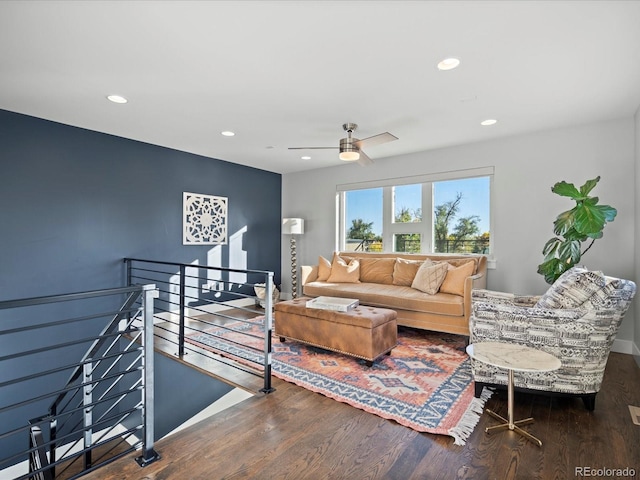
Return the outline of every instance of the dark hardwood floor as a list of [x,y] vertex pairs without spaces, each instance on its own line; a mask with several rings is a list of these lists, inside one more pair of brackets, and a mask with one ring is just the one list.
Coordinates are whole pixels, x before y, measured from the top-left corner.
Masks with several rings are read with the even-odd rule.
[[[595,412],[588,412],[580,399],[551,397],[516,392],[514,414],[516,418],[535,417],[535,424],[525,427],[544,442],[540,448],[511,431],[487,435],[483,429],[496,423],[485,412],[465,446],[455,446],[451,437],[420,433],[275,378],[273,384],[277,390],[272,394],[254,396],[203,421],[156,443],[155,448],[162,458],[143,468],[136,463],[132,454],[84,477],[88,480],[151,479],[348,479],[352,480],[379,479],[518,479],[535,480],[582,478],[579,469],[591,468],[591,478],[640,478],[640,426],[633,425],[628,405],[640,406],[640,369],[632,355],[611,353],[602,390],[597,396]],[[507,392],[498,390],[485,405],[506,417]],[[626,469],[635,470],[635,476],[614,475],[595,476],[595,469]],[[236,375],[233,383],[240,386],[244,381]],[[206,371],[206,359],[198,367]],[[190,361],[199,362],[194,354]]]

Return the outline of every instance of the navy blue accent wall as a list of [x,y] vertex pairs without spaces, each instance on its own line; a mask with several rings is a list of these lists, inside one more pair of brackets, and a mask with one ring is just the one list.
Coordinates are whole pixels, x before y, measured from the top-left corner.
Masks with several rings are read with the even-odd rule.
[[[123,286],[125,279],[124,257],[209,265],[209,259],[218,259],[213,266],[273,271],[275,284],[280,284],[281,201],[281,176],[270,172],[9,112],[0,110],[0,301],[13,299]],[[183,246],[182,241],[183,195],[184,191],[228,198],[228,245]],[[10,428],[22,426],[26,420],[46,413],[46,406],[29,405],[21,419],[9,412],[0,419]],[[46,363],[48,368],[79,361],[77,351],[53,351]],[[24,318],[0,311],[0,330],[28,322],[41,323],[48,318]],[[32,373],[23,363],[13,362],[10,369],[0,370],[0,382]],[[0,408],[21,400],[17,387],[5,388],[0,393]],[[70,307],[55,306],[47,311],[58,319],[79,315]],[[11,352],[33,348],[33,335],[25,335],[21,344],[11,344]],[[55,379],[49,379],[50,385],[29,385],[33,392],[54,390],[61,387]],[[86,327],[74,326],[73,338],[96,334]],[[50,344],[66,341],[65,333],[56,333],[55,338],[46,337]],[[0,355],[7,350],[0,335]],[[0,442],[0,452],[9,446]],[[204,399],[193,399],[199,406]],[[160,431],[171,427],[163,424]]]
[[[246,256],[246,268],[274,271],[276,284],[280,283],[281,176],[274,173],[22,115],[0,110],[0,280],[0,300],[121,286],[123,279],[122,257],[131,257],[206,265],[211,246],[182,246],[182,196],[184,191],[228,197],[228,232]],[[221,247],[223,267],[242,268],[229,263],[230,244]]]
[[177,427],[231,391],[233,387],[198,371],[166,357],[161,354],[155,354],[156,377],[155,390],[155,413],[154,432],[156,441],[169,433]]

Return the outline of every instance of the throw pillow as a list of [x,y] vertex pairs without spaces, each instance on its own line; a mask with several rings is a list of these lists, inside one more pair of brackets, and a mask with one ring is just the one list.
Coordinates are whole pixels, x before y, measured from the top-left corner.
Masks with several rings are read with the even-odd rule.
[[319,255],[318,264],[318,276],[317,281],[327,281],[330,275],[331,271],[331,262],[327,259]]
[[562,274],[538,301],[535,307],[552,309],[569,308],[575,308],[580,306],[596,292],[605,286],[605,278],[602,272],[590,271],[583,267],[579,266],[575,266]]
[[333,260],[331,266],[331,272],[327,281],[333,283],[359,283],[360,267],[358,260],[353,259],[348,264],[339,256],[334,254]]
[[418,270],[423,263],[432,264],[433,262],[428,259],[424,261],[410,260],[400,258],[396,258],[395,261],[393,273],[393,284],[401,286],[411,286]]
[[463,296],[464,294],[464,285],[466,278],[472,275],[475,269],[475,265],[473,261],[465,263],[458,267],[448,264],[448,268],[445,279],[440,287],[439,292],[448,293]]
[[424,292],[428,294],[436,294],[445,278],[447,272],[448,264],[444,262],[442,263],[437,263],[430,265],[424,263],[418,270],[411,286],[413,288]]
[[459,267],[469,262],[473,262],[474,268],[473,274],[477,273],[476,272],[477,265],[478,261],[477,258],[456,258],[452,259],[448,259],[445,261],[451,265],[451,266],[455,267]]
[[362,282],[382,284],[391,285],[393,281],[393,274],[395,262],[395,258],[359,258],[360,268],[360,281]]
[[617,301],[613,295],[616,290],[620,289],[620,279],[605,276],[605,280],[606,284],[603,288],[598,290],[585,301],[581,306],[588,309],[598,309],[611,308],[612,303]]

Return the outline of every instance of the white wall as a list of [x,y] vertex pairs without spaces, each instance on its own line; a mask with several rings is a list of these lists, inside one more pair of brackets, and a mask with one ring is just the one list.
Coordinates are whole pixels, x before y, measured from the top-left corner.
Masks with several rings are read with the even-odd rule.
[[[635,183],[636,187],[635,192],[635,203],[636,207],[635,218],[635,278],[640,287],[640,201],[640,105],[635,115]],[[636,294],[635,303],[635,311],[634,352],[635,355],[640,355],[640,292]]]
[[[318,255],[330,256],[335,246],[335,212],[336,184],[402,177],[489,166],[495,167],[492,195],[492,229],[496,268],[488,273],[488,289],[535,294],[543,293],[548,286],[536,271],[542,259],[542,247],[553,234],[553,222],[558,213],[571,208],[571,201],[551,193],[551,187],[558,181],[565,180],[579,186],[587,180],[601,175],[601,181],[593,192],[601,201],[618,209],[617,219],[605,229],[605,234],[584,257],[582,263],[594,269],[600,269],[609,275],[635,280],[634,254],[636,233],[635,190],[635,141],[637,126],[631,118],[534,133],[477,143],[404,155],[377,161],[372,167],[361,167],[355,164],[283,175],[282,217],[300,217],[305,219],[305,234],[298,239],[298,265],[316,263]],[[623,322],[618,338],[630,351],[634,333],[633,307]],[[288,242],[283,241],[282,253],[283,291],[290,292]]]

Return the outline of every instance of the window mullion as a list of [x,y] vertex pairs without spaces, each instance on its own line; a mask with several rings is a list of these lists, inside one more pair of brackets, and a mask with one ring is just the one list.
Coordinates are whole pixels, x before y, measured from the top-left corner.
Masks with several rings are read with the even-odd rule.
[[383,244],[383,250],[388,251],[394,251],[395,247],[393,244],[393,212],[394,208],[393,201],[393,186],[388,186],[383,188],[383,226],[382,230]]
[[434,221],[433,188],[433,182],[426,182],[422,184],[422,220],[421,231],[422,235],[421,250],[423,252],[433,253],[433,244],[434,230],[433,225]]
[[337,193],[336,198],[336,217],[337,221],[336,228],[335,251],[343,251],[346,247],[346,192],[342,191]]

